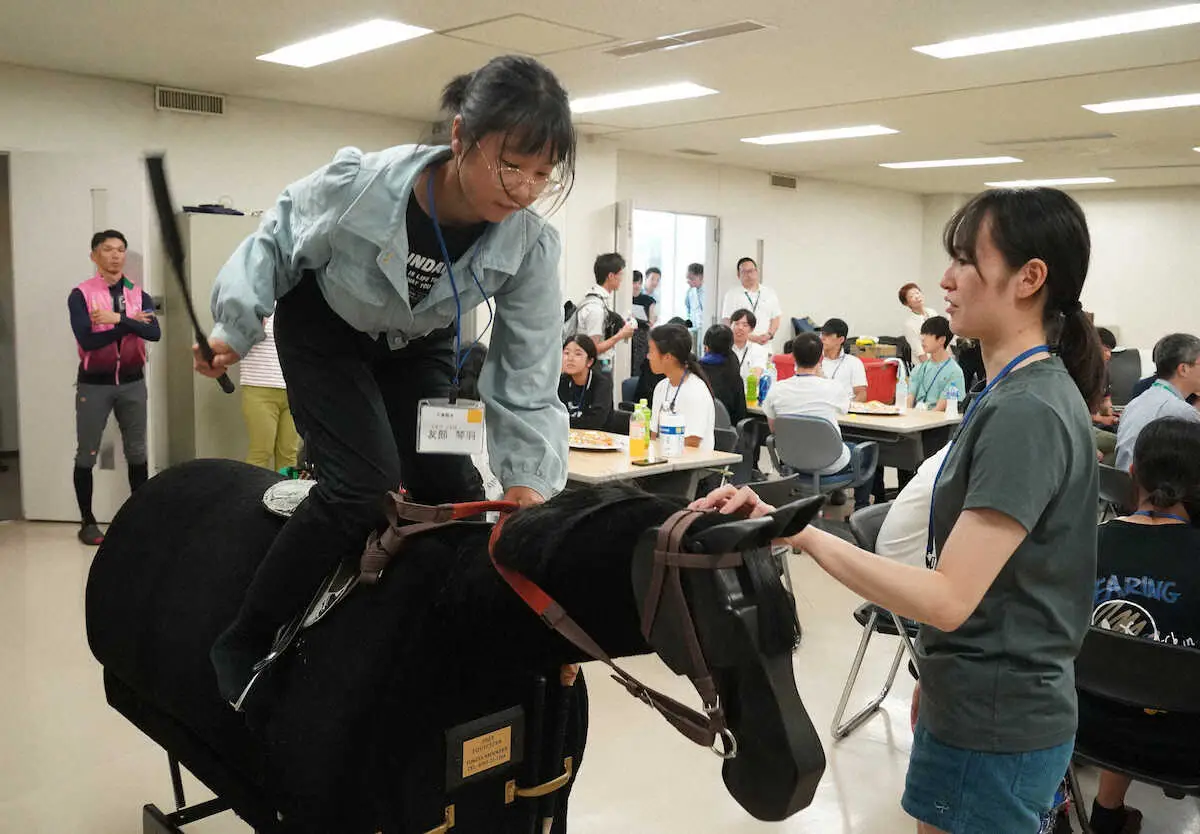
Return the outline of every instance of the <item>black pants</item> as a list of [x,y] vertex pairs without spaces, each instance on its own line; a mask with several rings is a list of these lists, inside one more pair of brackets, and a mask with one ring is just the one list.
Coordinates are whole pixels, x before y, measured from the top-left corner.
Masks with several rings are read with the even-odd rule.
[[419,400],[449,396],[454,372],[454,331],[438,331],[393,352],[385,341],[356,331],[331,310],[311,273],[276,305],[275,341],[296,423],[302,428],[308,457],[316,472],[317,484],[282,529],[259,568],[245,598],[239,620],[242,627],[261,634],[285,623],[309,602],[320,583],[339,561],[360,555],[370,532],[381,523],[386,493],[402,484],[415,501],[428,504],[484,499],[481,477],[468,456],[418,454],[415,449]]

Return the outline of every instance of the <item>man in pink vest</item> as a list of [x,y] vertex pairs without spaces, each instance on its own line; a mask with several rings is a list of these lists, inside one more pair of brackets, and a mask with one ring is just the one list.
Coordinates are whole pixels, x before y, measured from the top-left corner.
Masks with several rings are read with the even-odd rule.
[[144,372],[147,341],[159,341],[161,334],[151,298],[124,275],[127,241],[121,232],[107,229],[92,236],[91,257],[98,271],[71,291],[67,303],[80,358],[76,398],[77,450],[73,480],[81,516],[80,541],[95,546],[104,540],[92,511],[93,469],[109,414],[115,411],[122,437],[131,490],[136,490],[148,477],[146,444],[147,394]]

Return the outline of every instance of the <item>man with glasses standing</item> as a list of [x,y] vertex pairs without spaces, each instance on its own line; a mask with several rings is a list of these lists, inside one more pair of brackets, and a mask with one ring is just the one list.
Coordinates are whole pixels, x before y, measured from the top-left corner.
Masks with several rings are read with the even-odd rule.
[[737,262],[737,272],[741,287],[731,289],[725,294],[722,305],[722,318],[724,323],[729,325],[732,314],[739,309],[747,309],[754,313],[758,324],[749,338],[754,342],[761,345],[769,345],[775,337],[781,322],[782,310],[778,296],[774,290],[761,283],[758,266],[752,258],[744,257]]

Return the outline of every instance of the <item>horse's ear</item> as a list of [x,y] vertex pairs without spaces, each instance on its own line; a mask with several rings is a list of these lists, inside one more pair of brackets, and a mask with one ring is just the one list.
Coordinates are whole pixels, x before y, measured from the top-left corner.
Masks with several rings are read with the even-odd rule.
[[754,549],[767,546],[775,536],[773,532],[777,525],[770,515],[752,519],[732,517],[729,521],[715,525],[695,534],[691,534],[687,537],[697,551],[708,553],[723,553]]
[[770,516],[777,523],[772,533],[773,538],[783,538],[792,536],[804,529],[818,514],[824,503],[824,497],[819,495],[792,502],[776,509]]

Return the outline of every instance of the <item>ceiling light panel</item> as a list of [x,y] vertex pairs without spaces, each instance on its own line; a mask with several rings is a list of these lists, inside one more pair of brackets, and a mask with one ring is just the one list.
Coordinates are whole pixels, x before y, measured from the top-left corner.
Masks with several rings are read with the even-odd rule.
[[1072,178],[1056,178],[1019,180],[984,183],[990,187],[1007,188],[1071,186],[1114,183],[1114,179],[1107,177],[1076,177]]
[[1071,22],[953,40],[912,48],[918,52],[942,59],[946,59],[1086,40],[1200,23],[1200,2],[1182,5]]
[[1019,163],[1024,160],[1009,156],[967,158],[888,163],[881,163],[880,167],[892,169],[923,169],[961,167],[984,166]]
[[1095,104],[1082,105],[1085,109],[1102,114],[1110,114],[1170,109],[1187,107],[1200,106],[1200,93],[1187,94],[1137,99],[1119,100]]
[[899,131],[880,125],[865,125],[849,127],[760,136],[740,139],[743,142],[761,145],[774,145],[834,140],[889,135],[899,133]]
[[689,82],[677,83],[581,98],[570,101],[573,113],[580,114],[695,98],[716,94],[716,90]]
[[302,68],[309,68],[430,34],[433,30],[388,20],[376,19],[293,44],[263,55],[257,56],[257,60]]

